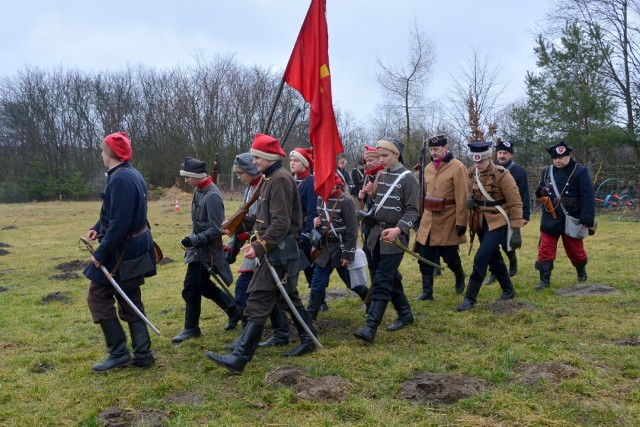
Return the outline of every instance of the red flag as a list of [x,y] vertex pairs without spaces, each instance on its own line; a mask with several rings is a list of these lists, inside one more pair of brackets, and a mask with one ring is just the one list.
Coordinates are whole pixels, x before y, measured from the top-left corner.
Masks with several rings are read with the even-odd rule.
[[326,5],[325,0],[312,0],[286,69],[283,78],[290,86],[297,90],[310,105],[310,138],[314,154],[315,192],[323,198],[327,200],[334,187],[336,166],[336,155],[343,152],[343,148],[338,131],[332,103],[331,84],[328,51],[328,35],[326,19]]

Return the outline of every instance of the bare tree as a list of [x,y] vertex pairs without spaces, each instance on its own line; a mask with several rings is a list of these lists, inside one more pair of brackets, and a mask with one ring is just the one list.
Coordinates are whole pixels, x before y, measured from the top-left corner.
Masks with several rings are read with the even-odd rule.
[[432,42],[419,27],[415,21],[409,37],[409,55],[405,63],[393,64],[384,64],[378,57],[377,62],[379,69],[377,73],[377,79],[384,92],[389,98],[388,104],[394,108],[402,111],[404,120],[405,143],[410,144],[412,134],[411,123],[412,117],[423,109],[424,90],[429,80],[432,67],[435,62],[435,55]]

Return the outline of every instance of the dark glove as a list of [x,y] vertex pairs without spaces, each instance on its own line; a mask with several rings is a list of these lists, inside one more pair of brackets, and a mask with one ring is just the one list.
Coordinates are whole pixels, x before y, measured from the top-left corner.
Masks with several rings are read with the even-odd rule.
[[542,197],[549,196],[549,192],[548,188],[544,187],[543,187],[538,190],[536,195],[538,198]]
[[181,245],[185,248],[193,248],[194,246],[192,241],[190,237],[188,236],[186,237],[184,237],[181,241]]
[[310,243],[310,240],[309,233],[300,233],[300,237],[299,240],[302,245],[307,245],[307,247]]
[[512,231],[512,235],[510,241],[510,245],[511,249],[516,249],[521,248],[522,242],[520,228],[513,228]]
[[470,198],[466,200],[465,205],[467,209],[471,209],[475,207],[475,202],[473,198]]
[[456,230],[457,236],[463,236],[466,232],[467,229],[466,226],[464,226],[456,225]]
[[232,264],[236,261],[236,257],[234,253],[233,252],[233,248],[230,246],[225,245],[223,249],[224,251],[225,259],[228,264]]

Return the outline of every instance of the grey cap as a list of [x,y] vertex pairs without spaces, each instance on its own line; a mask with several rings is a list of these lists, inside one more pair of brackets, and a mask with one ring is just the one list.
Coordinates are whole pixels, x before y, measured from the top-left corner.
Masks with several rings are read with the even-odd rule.
[[257,167],[253,162],[253,155],[248,152],[237,155],[235,158],[233,166],[233,171],[240,173],[245,172],[255,176],[259,175],[260,173]]

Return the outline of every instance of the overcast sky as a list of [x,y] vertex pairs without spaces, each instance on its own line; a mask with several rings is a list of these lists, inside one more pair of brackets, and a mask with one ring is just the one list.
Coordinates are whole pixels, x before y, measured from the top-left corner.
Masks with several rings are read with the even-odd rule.
[[[66,0],[5,0],[0,3],[0,13],[3,23],[0,27],[0,77],[12,76],[27,66],[73,68],[87,71],[116,70],[138,63],[159,68],[194,65],[197,57],[211,58],[217,55],[233,54],[241,64],[267,66],[282,71],[286,65],[311,0],[113,0],[105,2]],[[329,48],[334,104],[364,121],[382,100],[376,80],[376,57],[387,63],[407,58],[409,31],[416,20],[434,42],[436,62],[427,95],[433,98],[440,96],[451,86],[451,74],[461,66],[475,49],[490,58],[504,70],[502,78],[507,89],[503,101],[512,101],[523,96],[526,70],[536,70],[533,49],[537,25],[553,0],[524,1],[520,0],[385,0],[327,0]]]

